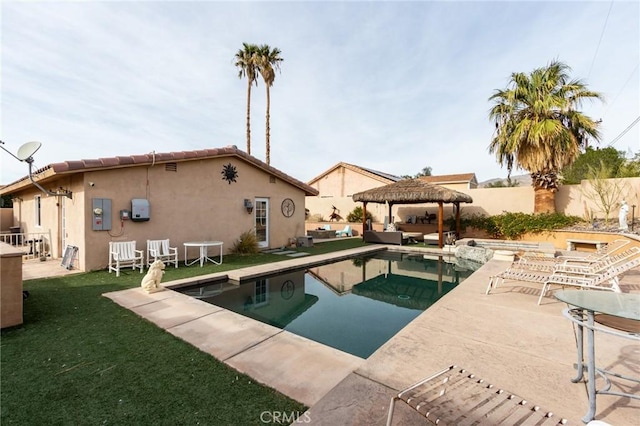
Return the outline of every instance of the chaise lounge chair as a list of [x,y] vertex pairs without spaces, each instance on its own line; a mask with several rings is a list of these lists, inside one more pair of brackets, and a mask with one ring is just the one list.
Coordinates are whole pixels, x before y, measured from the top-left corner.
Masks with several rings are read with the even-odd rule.
[[415,384],[403,390],[391,399],[386,425],[391,426],[393,418],[395,403],[399,400],[405,403],[433,424],[455,425],[460,424],[497,425],[501,424],[508,425],[520,424],[554,426],[568,424],[567,420],[545,411],[516,395],[502,389],[497,388],[464,369],[456,366],[451,366],[446,369]]
[[518,270],[536,271],[554,273],[552,272],[579,274],[584,272],[593,273],[601,272],[612,265],[632,258],[640,253],[640,248],[633,247],[629,249],[614,255],[604,255],[600,257],[587,258],[567,259],[561,262],[532,261],[528,260],[523,262],[522,259],[512,263],[512,265],[507,271],[518,274]]
[[538,306],[551,285],[569,286],[587,289],[607,290],[616,292],[620,292],[619,283],[619,276],[624,273],[640,265],[640,249],[635,247],[612,257],[608,263],[601,263],[591,267],[581,267],[573,265],[557,265],[553,272],[511,268],[501,273],[491,277],[486,291],[488,295],[492,288],[496,288],[500,280],[504,281],[508,279],[542,284],[541,293],[538,300]]
[[619,239],[611,242],[604,246],[604,248],[594,253],[591,253],[586,256],[578,256],[564,255],[556,257],[546,257],[534,252],[525,252],[521,257],[520,255],[519,263],[567,263],[589,263],[604,259],[618,251],[629,244],[629,240],[623,239]]

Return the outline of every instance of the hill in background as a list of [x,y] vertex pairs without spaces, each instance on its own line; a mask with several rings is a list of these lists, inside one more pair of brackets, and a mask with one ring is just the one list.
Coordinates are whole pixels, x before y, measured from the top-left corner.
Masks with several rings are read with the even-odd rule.
[[[529,174],[522,174],[524,175],[511,176],[511,180],[519,182],[519,187],[525,187],[531,185],[531,178]],[[478,183],[478,187],[483,188],[490,184],[494,184],[496,182],[502,181],[506,183],[506,178],[494,178]]]

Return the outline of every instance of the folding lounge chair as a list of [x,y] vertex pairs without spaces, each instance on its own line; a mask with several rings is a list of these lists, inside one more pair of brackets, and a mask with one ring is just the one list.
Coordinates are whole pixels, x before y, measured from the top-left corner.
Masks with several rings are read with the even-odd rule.
[[539,253],[531,252],[525,252],[521,257],[520,255],[519,263],[529,263],[533,262],[538,263],[587,263],[603,259],[613,254],[629,244],[629,240],[625,239],[617,239],[606,245],[600,250],[582,257],[578,256],[564,255],[556,257],[542,257]]
[[488,295],[492,288],[496,288],[499,282],[507,279],[542,284],[542,290],[538,301],[539,305],[551,284],[587,288],[620,292],[619,283],[619,275],[640,265],[640,249],[633,247],[633,248],[588,267],[572,265],[556,265],[553,272],[511,268],[501,273],[491,277],[486,291]]
[[[553,274],[544,282],[538,302],[538,306],[551,285],[572,286],[582,288],[604,290],[610,290],[616,292],[620,292],[619,281],[619,276],[628,271],[636,267],[640,266],[640,256],[628,261],[616,264],[608,268],[605,272],[596,274],[586,274],[583,276],[576,276]],[[608,282],[609,286],[605,286]]]
[[517,270],[539,271],[552,273],[555,272],[562,272],[578,274],[582,272],[586,272],[595,273],[601,271],[614,264],[628,259],[640,254],[640,248],[633,247],[629,249],[614,255],[605,255],[596,259],[588,260],[583,259],[577,262],[570,260],[562,262],[546,262],[528,261],[524,262],[518,261],[514,262],[508,270],[517,274]]
[[536,425],[553,426],[569,424],[567,420],[554,415],[510,392],[497,388],[472,374],[463,368],[455,366],[451,366],[446,369],[415,384],[403,390],[391,399],[386,425],[391,426],[396,401],[400,400],[434,424],[456,425],[461,423],[468,424],[491,425]]

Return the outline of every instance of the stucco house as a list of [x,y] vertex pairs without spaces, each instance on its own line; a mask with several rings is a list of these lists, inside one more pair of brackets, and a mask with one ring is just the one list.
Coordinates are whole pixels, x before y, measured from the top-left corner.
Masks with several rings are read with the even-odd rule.
[[283,247],[294,238],[305,235],[305,196],[318,195],[317,190],[233,146],[221,148],[165,153],[156,153],[64,162],[47,165],[33,173],[35,181],[45,189],[60,195],[48,195],[40,190],[26,177],[1,188],[0,194],[13,197],[13,225],[25,233],[49,231],[47,251],[51,258],[60,258],[68,244],[79,249],[72,267],[85,271],[104,269],[108,263],[108,242],[136,240],[136,249],[145,250],[147,239],[170,239],[171,246],[178,247],[180,260],[184,260],[183,242],[213,240],[222,241],[226,253],[244,231],[255,230],[262,248]]
[[364,190],[382,186],[401,180],[402,178],[397,176],[367,168],[343,162],[340,162],[314,178],[308,181],[308,185],[316,189],[321,197],[349,197],[353,194]]
[[[404,178],[387,173],[347,163],[340,162],[308,182],[308,184],[318,190],[320,195],[307,197],[306,203],[311,217],[321,216],[325,219],[332,211],[332,206],[336,207],[343,218],[359,204],[352,201],[351,196],[356,193],[390,184],[401,180]],[[478,183],[475,173],[454,174],[420,177],[424,181],[451,189],[464,192],[478,187]],[[432,209],[431,213],[435,212],[435,205],[423,205],[419,206],[394,206],[394,216],[401,220],[411,215],[421,216],[425,214],[425,209]],[[373,214],[375,220],[382,223],[389,210],[383,205],[370,205],[368,211]],[[314,222],[307,225],[307,229],[312,229],[318,225]]]
[[[340,222],[345,222],[344,218],[356,205],[350,196],[365,189],[375,188],[399,181],[403,178],[383,172],[343,162],[339,162],[306,183],[318,191],[319,196],[307,196],[306,205],[309,211],[309,218],[312,220],[320,217],[327,218],[333,213],[333,207],[336,207]],[[370,212],[378,217],[384,214],[383,209],[379,210]],[[315,228],[316,224],[307,222],[307,226],[310,230]]]
[[457,190],[473,189],[478,187],[478,182],[475,173],[464,173],[462,174],[455,174],[432,176],[424,176],[420,178],[426,182],[446,187],[450,189]]

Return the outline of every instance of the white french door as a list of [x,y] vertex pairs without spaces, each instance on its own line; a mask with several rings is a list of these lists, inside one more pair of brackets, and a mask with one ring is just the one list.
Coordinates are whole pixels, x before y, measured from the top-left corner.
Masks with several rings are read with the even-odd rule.
[[259,247],[264,248],[269,247],[269,219],[268,215],[269,209],[269,200],[265,198],[255,198],[255,232],[258,242]]

